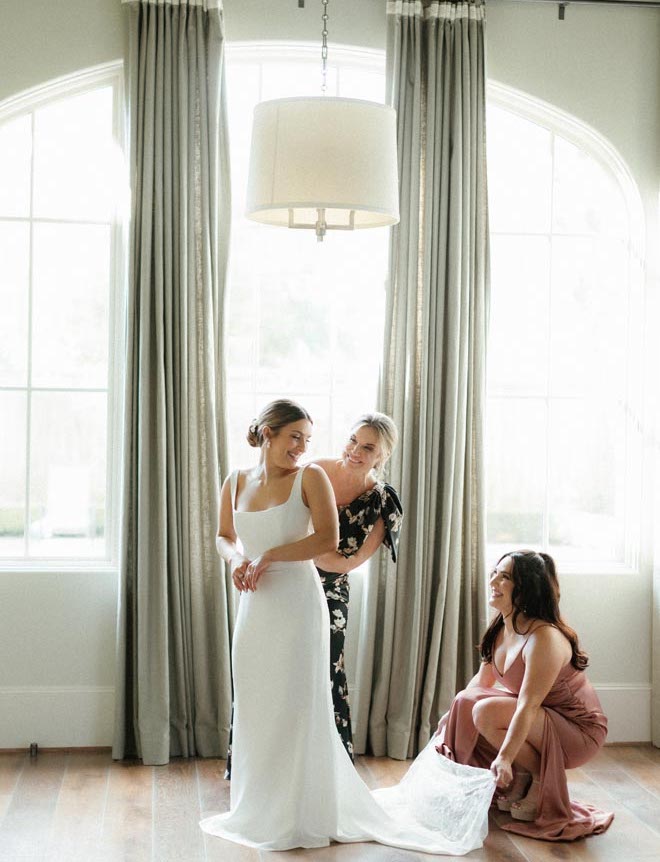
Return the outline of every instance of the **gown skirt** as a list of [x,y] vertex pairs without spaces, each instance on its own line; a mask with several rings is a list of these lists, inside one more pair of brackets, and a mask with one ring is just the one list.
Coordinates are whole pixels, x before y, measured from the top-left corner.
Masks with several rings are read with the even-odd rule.
[[[393,788],[371,792],[358,775],[336,731],[328,668],[330,656],[327,603],[316,569],[311,561],[271,564],[254,592],[241,593],[232,649],[234,689],[233,761],[229,811],[203,819],[200,827],[210,834],[258,849],[279,850],[327,846],[331,841],[346,842],[373,841],[400,848],[432,853],[461,855],[481,845],[487,831],[487,812],[494,788],[493,776],[486,770],[460,766],[437,754],[431,741],[409,772],[410,777]],[[259,512],[234,512],[234,523],[247,557],[253,559],[267,549],[304,538],[310,531],[310,514],[301,497],[302,469],[298,472],[287,503]],[[236,495],[237,472],[231,477],[232,505]],[[457,808],[456,790],[464,788]]]

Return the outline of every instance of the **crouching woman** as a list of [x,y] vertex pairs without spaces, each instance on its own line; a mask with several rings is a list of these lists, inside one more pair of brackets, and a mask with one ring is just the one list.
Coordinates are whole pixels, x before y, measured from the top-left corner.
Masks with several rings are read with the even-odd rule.
[[570,800],[567,787],[566,770],[584,765],[601,749],[607,735],[607,722],[597,696],[584,671],[589,659],[580,649],[577,635],[562,619],[559,608],[559,586],[554,562],[549,555],[517,550],[502,557],[491,574],[489,603],[497,613],[479,645],[482,663],[478,672],[465,689],[457,695],[438,727],[436,750],[457,762],[491,769],[497,780],[496,807],[512,816],[510,821],[499,825],[508,831],[545,840],[571,840],[606,830],[614,815]]

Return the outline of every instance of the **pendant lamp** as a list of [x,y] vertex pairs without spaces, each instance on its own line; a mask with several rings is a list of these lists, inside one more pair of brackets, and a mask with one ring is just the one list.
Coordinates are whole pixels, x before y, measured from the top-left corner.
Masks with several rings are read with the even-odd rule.
[[[261,223],[315,231],[320,242],[328,230],[349,230],[392,225],[399,222],[395,111],[390,107],[375,102],[322,95],[318,97],[285,98],[262,102],[255,107],[251,143],[246,212],[247,217]],[[323,9],[322,54],[322,93],[326,88],[327,58],[327,0],[322,0]]]

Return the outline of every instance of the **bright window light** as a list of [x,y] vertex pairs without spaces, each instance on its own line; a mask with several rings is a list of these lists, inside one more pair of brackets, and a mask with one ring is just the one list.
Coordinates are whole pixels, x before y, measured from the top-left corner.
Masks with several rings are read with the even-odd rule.
[[113,559],[116,530],[116,494],[118,463],[115,458],[118,413],[107,406],[116,397],[122,356],[114,327],[121,248],[118,220],[125,202],[125,184],[117,131],[121,71],[118,63],[52,83],[0,105],[0,304],[0,555],[1,565],[48,565],[57,561],[96,565]]
[[514,547],[530,546],[549,551],[560,561],[563,570],[622,571],[637,568],[641,482],[640,470],[641,294],[641,209],[635,184],[614,149],[596,133],[549,107],[492,85],[488,113],[489,201],[491,217],[492,280],[488,372],[487,457],[488,541],[492,560]]
[[[257,456],[244,439],[249,424],[263,405],[276,397],[290,397],[300,401],[314,417],[313,455],[326,455],[339,451],[352,421],[375,405],[382,350],[384,303],[389,234],[387,229],[330,233],[320,245],[309,232],[255,224],[244,217],[253,107],[263,99],[320,95],[320,65],[316,48],[281,46],[232,46],[228,50],[227,85],[231,148],[233,212],[227,316],[230,464],[248,463]],[[385,81],[383,53],[333,49],[328,75],[328,94],[383,102]]]

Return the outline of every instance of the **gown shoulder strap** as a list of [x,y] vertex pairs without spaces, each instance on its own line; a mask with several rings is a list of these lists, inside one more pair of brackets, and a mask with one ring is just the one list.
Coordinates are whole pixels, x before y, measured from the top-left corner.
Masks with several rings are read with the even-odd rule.
[[547,627],[555,627],[553,623],[544,622],[539,625],[535,626],[532,631],[529,632],[525,638],[521,651],[526,645],[530,637],[537,632],[540,628]]
[[292,499],[296,498],[302,500],[302,477],[307,465],[305,465],[299,469],[294,481],[291,492],[290,498]]

